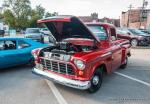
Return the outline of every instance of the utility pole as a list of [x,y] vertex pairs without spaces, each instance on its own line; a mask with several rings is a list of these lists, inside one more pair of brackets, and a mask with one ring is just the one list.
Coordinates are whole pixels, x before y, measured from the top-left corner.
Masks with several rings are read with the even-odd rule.
[[130,19],[131,9],[133,8],[131,4],[130,5],[128,8],[129,8],[128,13],[128,18],[127,23],[127,27],[129,27]]
[[143,0],[142,9],[141,7],[140,14],[140,20],[139,18],[140,22],[139,28],[140,28],[143,20],[143,15],[144,13],[143,12],[145,8],[148,4],[149,3],[145,0]]

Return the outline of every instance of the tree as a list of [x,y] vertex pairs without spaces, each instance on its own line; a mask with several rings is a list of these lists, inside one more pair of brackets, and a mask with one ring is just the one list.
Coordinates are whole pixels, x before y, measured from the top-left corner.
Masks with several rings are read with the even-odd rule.
[[38,13],[36,15],[40,16],[39,17],[39,18],[43,18],[45,13],[45,7],[44,9],[41,5],[37,5],[39,6],[36,6],[35,11],[34,9],[35,13]]
[[13,14],[10,10],[6,10],[6,12],[5,10],[3,14],[4,20],[4,22],[10,26],[11,27],[15,27],[16,23],[15,25],[15,18]]
[[95,13],[91,13],[91,17],[94,19],[98,19],[98,13],[94,12]]
[[[31,11],[31,4],[29,0],[7,0],[7,2],[9,6],[9,12],[11,16],[12,14],[15,20],[15,23],[14,28],[18,29],[18,30],[26,28],[28,25],[28,16],[30,15]],[[11,22],[9,24],[11,27]],[[11,10],[11,14],[10,12]]]
[[37,27],[37,20],[42,19],[40,18],[46,17],[58,15],[58,13],[57,12],[51,13],[45,11],[45,7],[44,9],[41,5],[37,5],[34,10],[33,8],[32,10],[30,0],[4,0],[7,1],[7,5],[10,6],[5,10],[3,15],[5,23],[9,25],[10,27],[15,29],[20,30],[24,29],[28,27]]
[[53,12],[53,13],[46,12],[45,17],[57,16],[59,14],[57,12]]
[[37,5],[39,6],[35,6],[37,7],[31,11],[31,18],[29,24],[30,27],[37,27],[37,20],[41,19],[45,17],[49,17],[54,16],[59,14],[56,12],[53,13],[45,12],[45,7],[44,9],[41,5]]

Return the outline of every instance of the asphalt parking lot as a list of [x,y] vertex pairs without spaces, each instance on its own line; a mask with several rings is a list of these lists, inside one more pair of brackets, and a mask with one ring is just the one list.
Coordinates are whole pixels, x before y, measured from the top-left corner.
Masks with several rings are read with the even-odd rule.
[[129,63],[127,68],[123,70],[119,69],[114,73],[110,75],[105,76],[103,82],[101,89],[96,93],[92,94],[87,93],[86,91],[82,91],[66,87],[58,84],[54,84],[37,76],[32,74],[31,71],[32,68],[26,65],[27,66],[21,66],[7,69],[3,70],[0,71],[0,104],[150,104],[150,49],[132,49],[132,55],[129,59]]

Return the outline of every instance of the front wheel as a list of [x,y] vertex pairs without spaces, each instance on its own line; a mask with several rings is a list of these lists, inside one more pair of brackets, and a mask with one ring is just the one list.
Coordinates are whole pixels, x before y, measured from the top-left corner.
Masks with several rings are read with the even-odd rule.
[[102,67],[98,69],[97,69],[94,74],[91,80],[91,87],[87,90],[91,93],[94,93],[98,91],[100,88],[102,83],[103,77],[103,67]]
[[138,44],[138,40],[136,39],[132,39],[131,41],[131,45],[134,47],[136,47]]

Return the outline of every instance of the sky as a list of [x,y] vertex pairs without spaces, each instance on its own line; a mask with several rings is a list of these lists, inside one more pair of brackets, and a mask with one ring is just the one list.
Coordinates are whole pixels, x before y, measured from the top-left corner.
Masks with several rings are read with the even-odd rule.
[[[40,5],[40,4],[47,10],[45,11],[53,12],[57,12],[61,15],[67,15],[84,16],[89,16],[91,13],[96,12],[99,14],[99,18],[105,17],[114,18],[119,18],[121,16],[121,12],[123,11],[127,11],[130,4],[132,4],[134,8],[138,8],[142,6],[142,4],[143,0],[30,0],[31,2],[32,8],[35,8],[36,5]],[[150,8],[150,0],[148,0],[149,2],[148,8]],[[0,5],[1,5],[3,0],[0,0]]]

